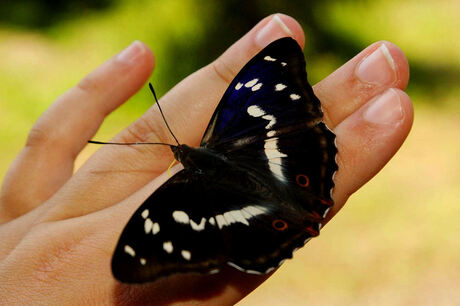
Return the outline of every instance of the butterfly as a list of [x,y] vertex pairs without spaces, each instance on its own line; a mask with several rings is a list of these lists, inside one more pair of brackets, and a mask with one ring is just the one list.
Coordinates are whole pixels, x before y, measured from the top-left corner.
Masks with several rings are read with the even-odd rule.
[[115,278],[125,283],[144,283],[177,273],[216,273],[228,265],[244,272],[255,274],[269,273],[280,265],[309,240],[318,235],[323,222],[333,204],[331,193],[334,186],[333,177],[337,169],[335,137],[322,120],[323,115],[320,102],[307,81],[304,56],[297,42],[291,38],[282,38],[271,43],[251,59],[234,78],[219,103],[207,127],[199,147],[193,148],[183,144],[170,146],[175,157],[184,167],[149,196],[133,215],[122,232],[112,258],[112,271]]

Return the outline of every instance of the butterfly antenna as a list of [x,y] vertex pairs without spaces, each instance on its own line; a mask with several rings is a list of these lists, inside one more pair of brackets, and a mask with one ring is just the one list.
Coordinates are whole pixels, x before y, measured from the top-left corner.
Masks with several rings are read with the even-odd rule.
[[88,140],[88,143],[94,144],[109,145],[160,145],[171,146],[170,144],[157,142],[141,142],[127,143],[109,142],[105,142],[90,140]]
[[175,140],[178,146],[180,145],[176,137],[173,133],[166,120],[162,110],[160,106],[159,102],[156,96],[156,94],[151,83],[149,81],[149,87],[155,99],[156,103],[158,107],[162,117],[169,131]]

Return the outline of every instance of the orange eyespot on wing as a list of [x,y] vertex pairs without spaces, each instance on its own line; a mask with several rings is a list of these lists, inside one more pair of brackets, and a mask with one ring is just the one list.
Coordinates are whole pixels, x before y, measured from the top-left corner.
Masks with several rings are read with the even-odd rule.
[[296,177],[296,181],[299,186],[304,187],[308,187],[309,185],[309,179],[306,175],[302,174],[298,174]]
[[279,219],[277,219],[272,222],[272,225],[275,230],[282,231],[286,230],[288,227],[287,223],[283,220]]

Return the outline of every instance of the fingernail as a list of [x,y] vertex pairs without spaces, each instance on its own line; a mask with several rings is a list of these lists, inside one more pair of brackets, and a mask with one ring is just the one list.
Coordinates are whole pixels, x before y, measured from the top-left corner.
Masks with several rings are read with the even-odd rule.
[[382,45],[364,59],[359,65],[356,71],[357,77],[362,81],[367,83],[371,83],[379,85],[385,85],[393,83],[396,79],[396,68],[395,63],[386,45],[383,42]]
[[144,48],[143,44],[139,41],[135,40],[137,41],[132,42],[128,47],[118,54],[117,59],[119,61],[125,63],[129,63],[127,64],[134,62],[137,57],[144,52]]
[[393,125],[399,123],[403,118],[403,112],[400,97],[396,90],[390,88],[381,95],[376,98],[372,101],[368,102],[370,104],[363,114],[364,119],[369,122],[374,124],[383,125]]
[[266,46],[270,43],[279,38],[289,36],[293,37],[293,33],[291,31],[278,15],[279,14],[275,14],[271,19],[257,34],[255,40],[258,45],[262,48]]

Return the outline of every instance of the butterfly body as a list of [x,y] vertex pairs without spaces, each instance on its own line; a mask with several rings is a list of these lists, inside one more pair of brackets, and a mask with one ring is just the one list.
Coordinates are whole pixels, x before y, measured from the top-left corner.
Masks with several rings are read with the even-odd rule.
[[216,176],[218,171],[222,171],[228,161],[224,156],[203,147],[193,148],[183,144],[171,147],[173,153],[176,160],[182,164],[186,170],[196,175],[203,174],[203,178]]
[[171,147],[175,157],[184,167],[151,195],[134,214],[123,231],[112,259],[112,270],[116,278],[123,282],[142,283],[175,273],[216,273],[226,264],[248,273],[260,274],[272,271],[312,237],[317,236],[328,211],[332,205],[331,191],[334,185],[333,176],[337,169],[335,136],[322,121],[321,106],[307,81],[303,53],[295,41],[290,38],[283,38],[272,43],[251,59],[230,84],[211,119],[200,146],[193,148],[183,144]]

